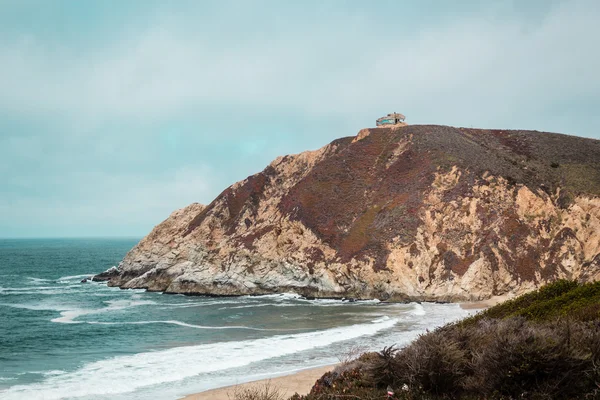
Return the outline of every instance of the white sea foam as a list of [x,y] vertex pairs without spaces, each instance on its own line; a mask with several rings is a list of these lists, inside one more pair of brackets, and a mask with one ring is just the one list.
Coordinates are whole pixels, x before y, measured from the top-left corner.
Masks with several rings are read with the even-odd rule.
[[82,290],[70,289],[63,290],[59,289],[55,289],[57,290],[34,291],[27,291],[10,293],[8,294],[21,295],[42,295],[49,296],[69,294],[69,295],[81,293],[85,293],[86,292]]
[[82,274],[80,275],[66,276],[58,278],[55,282],[62,284],[66,284],[73,283],[73,281],[79,281],[85,278],[86,279],[90,279],[92,278],[94,274]]
[[250,304],[237,306],[223,307],[219,308],[219,310],[229,310],[234,309],[253,308],[257,308],[261,307],[274,306],[274,304],[262,303],[263,304],[257,303],[255,304]]
[[92,321],[85,321],[89,324],[106,325],[135,325],[158,324],[170,324],[197,329],[212,330],[225,330],[229,329],[242,330],[267,331],[277,332],[294,331],[304,331],[307,329],[277,329],[259,328],[239,325],[221,326],[211,326],[191,324],[175,320],[156,320],[154,321],[138,321],[116,322]]
[[49,371],[43,372],[43,375],[48,376],[52,376],[61,375],[67,372],[63,371],[64,370],[51,370]]
[[73,310],[69,310],[61,311],[60,314],[62,316],[55,318],[51,319],[51,322],[62,323],[79,323],[81,322],[74,319],[87,314],[92,314],[96,310],[76,309]]
[[92,313],[94,310],[79,309],[67,304],[63,304],[50,302],[40,302],[42,303],[28,304],[14,304],[0,303],[0,306],[4,306],[21,309],[26,309],[36,311],[59,311],[61,316],[51,320],[52,322],[71,323],[76,323],[73,319],[85,314]]
[[421,304],[417,303],[414,304],[414,308],[411,312],[413,315],[420,316],[426,315],[426,312],[424,308]]
[[[160,308],[180,308],[203,307],[218,305],[239,304],[244,301],[242,300],[237,298],[229,300],[205,300],[205,298],[198,298],[202,300],[195,301],[191,301],[184,303],[159,303]],[[223,310],[228,307],[222,307]],[[254,304],[260,304],[259,302]]]
[[149,300],[131,300],[123,299],[121,300],[112,300],[103,302],[109,306],[98,309],[94,309],[68,308],[61,312],[59,317],[52,319],[51,322],[62,323],[81,323],[86,321],[75,321],[76,318],[84,315],[97,314],[126,309],[128,308],[145,305],[153,305],[157,303]]
[[396,319],[385,318],[374,322],[314,332],[281,335],[265,338],[235,342],[224,342],[175,348],[126,356],[120,356],[87,364],[76,371],[58,375],[46,377],[44,381],[32,384],[14,386],[0,393],[2,399],[42,398],[47,400],[94,395],[110,396],[134,391],[147,386],[177,381],[204,373],[224,370],[244,366],[254,362],[330,345],[334,343],[374,334],[392,327],[397,323]]
[[12,288],[14,287],[4,288],[0,288],[4,291],[9,292],[14,292],[33,291],[37,291],[54,290],[59,289],[55,286],[41,286],[33,287],[29,286],[31,287],[20,287]]
[[299,299],[313,305],[323,306],[334,305],[344,305],[342,306],[354,305],[377,304],[382,302],[378,299],[362,300],[355,300],[349,301],[349,299]]
[[54,295],[67,294],[82,293],[81,285],[71,285],[59,286],[38,286],[32,285],[28,287],[0,287],[0,293],[3,295],[27,295],[31,294],[36,295]]
[[26,277],[26,279],[28,279],[32,285],[37,285],[42,284],[46,282],[50,282],[53,280],[48,279],[33,277]]
[[120,300],[113,300],[105,301],[106,307],[95,309],[90,309],[82,308],[66,303],[58,303],[51,301],[38,302],[34,303],[0,303],[0,306],[37,311],[60,311],[60,317],[53,318],[50,322],[65,323],[80,323],[80,321],[75,321],[75,319],[81,316],[91,314],[97,314],[126,309],[128,308],[147,305],[155,305],[156,302],[148,300],[133,300],[122,299]]
[[150,300],[132,300],[138,297],[132,296],[132,299],[125,299],[111,300],[104,302],[109,306],[104,310],[118,310],[137,306],[146,305],[153,305],[158,304],[154,301]]
[[302,299],[302,296],[299,295],[295,293],[275,293],[277,294],[272,294],[253,296],[242,296],[242,298],[257,299],[268,299],[283,300]]
[[[318,306],[340,306],[366,304],[376,304],[382,302],[378,299],[362,300],[356,300],[351,302],[345,299],[309,299],[294,293],[280,293],[278,294],[274,294],[254,296],[241,296],[240,299],[247,300],[273,300],[276,302],[270,303],[253,303],[242,305],[238,305],[231,307],[223,307],[220,309],[252,308],[250,307],[263,307],[267,306],[282,307],[298,306],[299,302],[306,304]],[[239,300],[233,303],[235,304],[239,304]]]
[[62,311],[71,309],[71,307],[67,305],[63,305],[55,303],[48,303],[43,302],[39,303],[31,304],[24,303],[26,304],[15,303],[17,304],[7,303],[0,303],[0,306],[13,307],[11,308],[25,309],[37,311]]
[[356,300],[351,302],[346,299],[325,299],[321,298],[309,299],[298,294],[294,293],[276,293],[278,294],[273,294],[253,296],[241,296],[242,299],[266,299],[275,300],[280,302],[293,300],[307,302],[318,305],[323,304],[359,304],[378,303],[381,301],[377,299],[365,300]]

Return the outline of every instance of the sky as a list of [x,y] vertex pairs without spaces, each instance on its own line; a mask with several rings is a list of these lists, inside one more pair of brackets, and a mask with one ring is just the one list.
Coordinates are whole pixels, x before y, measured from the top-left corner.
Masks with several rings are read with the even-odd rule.
[[526,129],[557,132],[600,139],[600,2],[596,0],[385,1],[319,0],[287,1],[126,1],[0,0],[0,237],[143,236],[175,210],[193,202],[207,204],[229,185],[261,170],[275,157],[318,148],[337,138],[356,134],[361,128],[374,126],[377,118],[395,110],[406,115],[408,124],[437,124],[483,128]]

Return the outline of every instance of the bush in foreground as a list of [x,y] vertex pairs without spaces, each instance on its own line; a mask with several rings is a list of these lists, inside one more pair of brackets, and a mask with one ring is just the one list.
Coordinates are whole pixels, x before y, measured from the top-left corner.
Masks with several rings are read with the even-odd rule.
[[571,281],[559,281],[538,290],[491,308],[475,316],[422,335],[405,349],[386,348],[381,352],[362,355],[354,364],[324,375],[307,396],[294,396],[295,400],[348,399],[385,399],[386,388],[392,387],[398,399],[573,399],[600,398],[600,283],[581,284]]

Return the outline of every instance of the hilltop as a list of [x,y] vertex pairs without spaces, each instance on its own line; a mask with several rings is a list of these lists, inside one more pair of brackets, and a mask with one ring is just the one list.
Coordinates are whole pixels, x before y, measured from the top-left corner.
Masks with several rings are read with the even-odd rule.
[[264,294],[276,292],[295,292],[308,297],[373,298],[396,301],[419,300],[454,301],[485,299],[497,295],[523,293],[560,278],[594,281],[600,276],[600,141],[565,135],[532,131],[487,130],[428,125],[414,125],[361,130],[356,136],[338,139],[318,150],[276,158],[265,170],[227,188],[207,206],[193,204],[174,213],[134,247],[108,278],[110,285],[176,293],[220,295]]

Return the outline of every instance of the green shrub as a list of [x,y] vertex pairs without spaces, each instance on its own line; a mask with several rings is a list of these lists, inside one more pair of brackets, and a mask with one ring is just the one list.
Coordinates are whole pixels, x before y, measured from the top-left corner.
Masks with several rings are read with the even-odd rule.
[[524,311],[530,307],[536,307],[543,303],[564,295],[580,287],[576,281],[568,280],[559,280],[537,290],[518,297],[514,299],[506,301],[496,306],[490,308],[480,314],[480,318],[503,318],[511,316],[522,315]]
[[421,336],[408,346],[400,350],[388,346],[378,353],[368,353],[338,372],[329,373],[319,380],[308,396],[295,396],[294,400],[312,400],[354,398],[366,399],[385,398],[386,388],[391,385],[398,399],[414,400],[429,399],[587,399],[600,398],[600,283],[579,284],[575,281],[561,280],[535,291],[498,305],[460,322],[444,326]]

